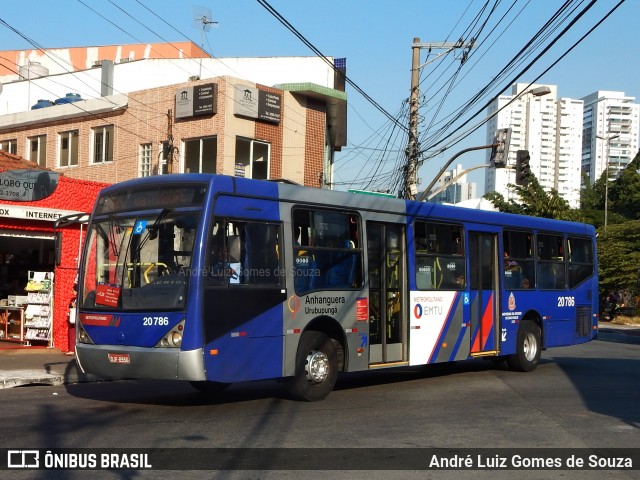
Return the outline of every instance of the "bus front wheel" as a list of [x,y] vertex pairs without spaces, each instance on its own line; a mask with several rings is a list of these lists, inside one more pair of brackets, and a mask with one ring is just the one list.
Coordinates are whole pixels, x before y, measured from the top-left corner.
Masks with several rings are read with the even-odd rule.
[[337,380],[338,370],[338,357],[336,349],[331,340],[326,334],[315,331],[307,331],[302,334],[298,348],[296,359],[295,375],[286,379],[286,387],[292,397],[299,400],[310,401],[317,401],[326,398],[333,389]]
[[541,336],[541,332],[539,327],[535,322],[528,320],[522,321],[518,329],[517,338],[516,353],[508,357],[507,362],[509,367],[514,370],[529,372],[535,369],[539,362],[542,347]]

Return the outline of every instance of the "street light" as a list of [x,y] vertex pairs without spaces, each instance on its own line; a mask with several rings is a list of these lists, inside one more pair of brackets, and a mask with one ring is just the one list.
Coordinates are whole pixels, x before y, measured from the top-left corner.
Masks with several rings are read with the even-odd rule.
[[[449,142],[453,145],[462,137],[467,135],[496,116],[505,107],[528,93],[535,97],[540,97],[551,93],[551,88],[545,85],[522,91],[516,95],[504,106],[497,110],[481,121],[466,131],[460,134]],[[481,146],[472,147],[462,150],[457,153],[446,162],[428,186],[416,200],[422,201],[434,197],[429,193],[437,181],[445,172],[449,165],[462,154],[472,151],[497,147],[498,140],[496,139],[493,144]],[[505,132],[505,137],[510,137],[510,132],[506,132],[507,128],[496,131],[497,137],[500,131]],[[508,149],[508,144],[509,140],[505,138],[506,142],[504,146]],[[505,152],[504,159],[506,165],[506,159],[508,152]]]
[[606,233],[608,221],[608,194],[609,172],[610,141],[621,136],[618,134],[608,136],[596,135],[596,139],[597,138],[606,142],[606,147],[607,147],[605,159],[605,195],[604,218],[604,232]]

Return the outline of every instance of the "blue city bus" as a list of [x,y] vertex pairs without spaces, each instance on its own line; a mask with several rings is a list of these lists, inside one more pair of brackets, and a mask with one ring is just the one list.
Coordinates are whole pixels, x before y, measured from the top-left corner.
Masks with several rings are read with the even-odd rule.
[[530,371],[537,367],[542,349],[585,343],[597,337],[598,289],[595,231],[591,225],[374,196],[309,188],[285,183],[204,174],[160,175],[116,184],[101,191],[90,218],[80,268],[76,355],[83,372],[118,378],[183,379],[204,392],[219,392],[231,383],[265,379],[283,379],[292,397],[309,401],[322,400],[332,391],[339,373],[424,365],[486,357],[502,361],[515,370]]

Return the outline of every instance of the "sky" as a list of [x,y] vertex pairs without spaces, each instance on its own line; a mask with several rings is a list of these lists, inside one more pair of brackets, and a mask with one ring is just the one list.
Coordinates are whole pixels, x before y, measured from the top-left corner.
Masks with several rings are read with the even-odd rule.
[[[355,188],[388,189],[406,157],[407,101],[410,91],[412,44],[416,37],[423,43],[468,42],[477,34],[475,47],[467,51],[464,63],[462,48],[436,58],[442,49],[421,50],[420,121],[418,128],[423,154],[419,176],[427,186],[441,166],[461,149],[486,144],[484,127],[469,133],[469,127],[486,118],[483,107],[494,95],[507,91],[512,81],[558,85],[558,97],[581,98],[598,90],[621,91],[640,102],[640,63],[637,56],[637,21],[640,16],[640,0],[625,0],[610,16],[567,54],[568,49],[601,20],[621,0],[446,0],[326,0],[318,1],[268,0],[268,4],[325,56],[346,59],[348,77],[358,88],[348,85],[348,145],[336,154],[335,180],[337,189]],[[0,18],[23,36],[0,24],[0,50],[32,49],[33,45],[22,36],[46,48],[192,40],[216,57],[313,56],[313,52],[278,20],[260,0],[196,0],[189,2],[170,0],[32,0],[14,1],[2,0]],[[565,3],[567,18],[536,45],[531,54],[506,73],[497,75]],[[485,162],[483,151],[464,154],[456,162],[468,168]],[[208,11],[216,24],[204,33],[195,19]],[[485,188],[481,169],[469,177],[477,182],[480,195]],[[568,22],[592,3],[591,8],[568,29]],[[567,27],[567,32],[545,52],[541,52]],[[363,91],[380,106],[376,108],[356,90]],[[476,96],[477,100],[465,110],[460,109]],[[392,123],[387,114],[398,119]]]

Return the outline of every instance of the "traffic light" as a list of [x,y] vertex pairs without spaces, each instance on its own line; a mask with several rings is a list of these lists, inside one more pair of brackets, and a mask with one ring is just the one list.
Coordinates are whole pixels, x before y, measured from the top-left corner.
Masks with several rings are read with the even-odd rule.
[[511,133],[511,128],[504,128],[496,131],[494,142],[494,146],[492,149],[490,161],[492,166],[496,168],[505,168],[507,159]]
[[529,176],[531,175],[530,164],[530,156],[528,150],[518,150],[516,158],[516,185],[527,186],[529,182]]

